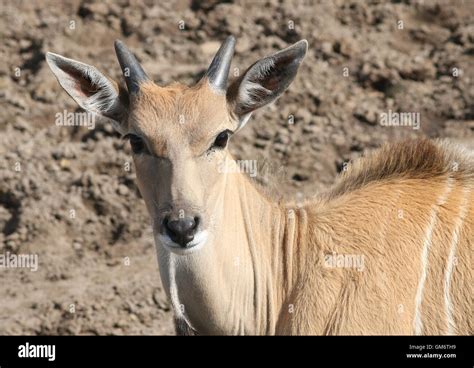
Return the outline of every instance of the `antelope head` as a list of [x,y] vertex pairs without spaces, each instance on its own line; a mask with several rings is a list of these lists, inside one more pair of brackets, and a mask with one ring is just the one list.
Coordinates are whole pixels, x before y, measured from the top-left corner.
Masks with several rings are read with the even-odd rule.
[[53,53],[47,53],[46,60],[62,87],[81,107],[90,112],[108,118],[119,133],[130,141],[139,189],[145,201],[153,222],[153,229],[157,242],[169,251],[179,254],[186,254],[197,250],[206,245],[213,234],[213,211],[218,194],[226,179],[226,174],[219,169],[228,158],[227,145],[231,137],[247,123],[253,111],[274,101],[291,83],[307,50],[307,40],[300,41],[290,47],[257,61],[228,86],[227,81],[236,40],[230,35],[217,52],[204,76],[196,85],[189,87],[176,83],[164,87],[156,85],[147,75],[135,57],[121,41],[115,41],[115,51],[124,76],[127,88],[122,87],[94,67]]

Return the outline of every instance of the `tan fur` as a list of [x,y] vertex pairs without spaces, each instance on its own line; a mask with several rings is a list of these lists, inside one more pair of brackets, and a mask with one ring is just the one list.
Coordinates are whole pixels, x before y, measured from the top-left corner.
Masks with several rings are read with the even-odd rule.
[[[293,315],[282,328],[284,333],[335,334],[413,334],[414,301],[421,268],[420,255],[431,206],[445,189],[448,177],[454,178],[453,187],[446,202],[439,210],[428,260],[428,274],[421,306],[424,334],[445,334],[446,326],[442,286],[450,240],[464,190],[473,186],[473,159],[456,152],[456,148],[422,139],[387,146],[353,165],[318,206],[304,205],[315,225],[309,231],[311,239],[307,244],[306,259],[302,279],[295,287],[301,290],[288,300],[295,305]],[[473,210],[471,206],[464,221],[458,247],[458,262],[453,273],[452,293],[455,304],[456,333],[472,335],[472,269],[470,257],[473,239]],[[321,262],[325,255],[334,251],[340,254],[363,254],[367,262],[366,271],[325,269]],[[449,169],[455,163],[460,164],[457,171]],[[472,194],[465,203],[472,204]]]

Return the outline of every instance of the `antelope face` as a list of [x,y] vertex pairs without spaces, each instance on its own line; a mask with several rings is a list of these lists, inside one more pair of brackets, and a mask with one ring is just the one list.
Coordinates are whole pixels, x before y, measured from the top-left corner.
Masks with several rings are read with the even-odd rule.
[[217,53],[202,80],[192,87],[175,84],[165,87],[158,86],[147,76],[134,56],[121,42],[117,41],[115,45],[117,56],[123,72],[127,86],[126,90],[91,66],[47,52],[46,59],[61,85],[79,105],[88,111],[108,118],[118,131],[130,141],[137,174],[138,185],[153,221],[153,229],[157,243],[172,252],[184,254],[197,250],[207,243],[215,228],[214,213],[220,193],[225,186],[226,172],[221,169],[228,158],[227,145],[231,136],[245,125],[253,111],[275,100],[290,85],[307,50],[307,42],[303,40],[286,49],[256,62],[227,88],[227,79],[235,44],[234,37],[228,37]]
[[239,124],[228,111],[225,95],[216,94],[207,83],[200,83],[191,89],[177,84],[163,89],[149,82],[141,87],[143,95],[135,101],[135,105],[131,112],[126,136],[130,141],[137,173],[138,185],[152,217],[155,236],[164,247],[177,253],[184,253],[197,250],[206,242],[212,225],[213,194],[219,192],[225,175],[220,168],[227,155],[227,143]]

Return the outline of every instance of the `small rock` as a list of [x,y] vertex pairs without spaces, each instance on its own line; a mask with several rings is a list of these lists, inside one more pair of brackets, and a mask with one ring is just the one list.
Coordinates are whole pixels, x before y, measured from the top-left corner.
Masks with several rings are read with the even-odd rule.
[[312,124],[307,124],[303,126],[303,133],[305,133],[313,135],[321,134],[322,133],[322,129],[321,126]]
[[288,135],[284,135],[280,133],[279,132],[275,141],[276,143],[280,143],[281,144],[286,145],[290,143],[290,137]]
[[71,165],[70,166],[70,161],[66,159],[61,159],[59,163],[59,165],[61,168],[61,169],[65,170],[69,170]]
[[19,245],[16,241],[12,240],[7,240],[5,243],[6,249],[14,253],[16,253],[19,249]]
[[346,139],[343,135],[339,134],[336,134],[331,137],[332,144],[333,143],[336,147],[345,147],[346,143]]
[[255,147],[259,149],[264,149],[266,146],[266,142],[261,140],[258,140],[254,142],[254,147]]
[[266,141],[270,140],[272,138],[272,134],[269,130],[263,129],[256,131],[256,138],[259,139]]
[[280,143],[275,143],[273,146],[274,150],[277,152],[282,153],[286,153],[287,149],[288,149],[288,145]]
[[88,5],[88,9],[95,15],[106,15],[109,13],[109,9],[106,3],[98,2],[97,3],[89,4]]
[[168,301],[166,298],[166,297],[162,291],[161,293],[159,289],[155,289],[152,295],[153,302],[155,303],[158,308],[165,311],[169,311],[170,310],[170,306]]
[[329,55],[333,52],[333,47],[331,43],[326,41],[327,42],[323,42],[321,46],[321,50],[324,54]]
[[362,103],[357,106],[353,114],[356,118],[371,125],[376,125],[378,120],[378,112],[376,108],[371,104],[366,103]]
[[118,186],[117,193],[122,196],[126,196],[129,192],[128,186],[127,188],[125,185],[121,184]]
[[300,119],[303,123],[307,124],[312,120],[313,116],[311,112],[309,110],[305,109],[301,109],[299,112],[298,110],[297,119]]

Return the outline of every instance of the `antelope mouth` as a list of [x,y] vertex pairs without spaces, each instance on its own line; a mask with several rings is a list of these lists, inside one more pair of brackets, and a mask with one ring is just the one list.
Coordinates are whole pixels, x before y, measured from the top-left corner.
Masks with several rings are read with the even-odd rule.
[[200,249],[206,242],[208,238],[208,232],[205,230],[197,232],[193,239],[184,246],[181,245],[175,242],[166,234],[158,234],[155,239],[156,239],[157,243],[161,244],[165,248],[172,252],[177,254],[184,255],[192,253]]

